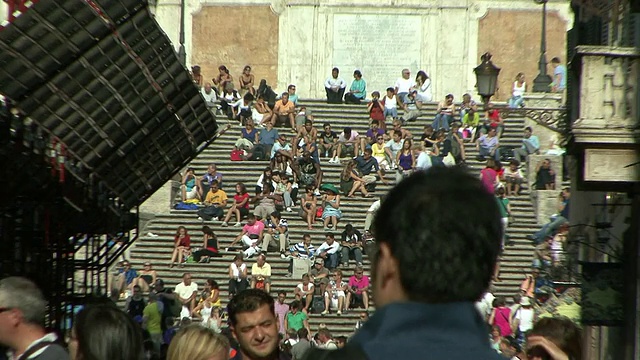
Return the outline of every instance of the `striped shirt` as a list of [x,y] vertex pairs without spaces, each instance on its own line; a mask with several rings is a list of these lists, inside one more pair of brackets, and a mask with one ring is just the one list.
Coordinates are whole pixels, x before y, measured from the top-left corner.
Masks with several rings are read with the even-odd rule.
[[290,248],[291,252],[295,252],[294,251],[298,252],[298,257],[301,258],[310,258],[314,256],[315,252],[315,248],[311,243],[308,247],[308,253],[304,246],[304,242],[300,242]]

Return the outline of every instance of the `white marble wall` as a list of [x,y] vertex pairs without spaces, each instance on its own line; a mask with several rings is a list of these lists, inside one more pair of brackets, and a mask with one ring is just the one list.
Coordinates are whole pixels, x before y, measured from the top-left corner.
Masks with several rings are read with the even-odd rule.
[[[350,84],[354,68],[361,69],[368,84],[367,93],[392,86],[404,67],[410,68],[413,77],[418,70],[422,69],[428,72],[433,80],[434,99],[438,100],[448,93],[454,93],[458,97],[465,92],[474,92],[475,80],[473,69],[478,63],[478,20],[484,16],[489,8],[510,9],[541,9],[532,0],[523,0],[309,0],[185,0],[187,4],[187,15],[185,21],[187,63],[191,52],[192,14],[197,13],[202,6],[215,5],[236,5],[269,4],[275,13],[279,14],[278,82],[276,86],[278,91],[286,89],[287,84],[296,83],[300,97],[324,97],[323,83],[334,65],[340,67],[342,75]],[[178,48],[180,12],[180,0],[159,0],[155,17]],[[365,26],[351,39],[334,44],[335,38],[342,36],[346,27],[357,18]],[[551,0],[548,9],[558,10],[572,24],[569,0]],[[389,26],[387,32],[380,31],[389,24],[400,21],[409,26]],[[397,44],[382,46],[375,44],[390,44],[389,37],[399,39]],[[356,56],[346,56],[344,49],[351,49]],[[376,68],[383,58],[385,66]],[[408,27],[416,29],[406,34]]]

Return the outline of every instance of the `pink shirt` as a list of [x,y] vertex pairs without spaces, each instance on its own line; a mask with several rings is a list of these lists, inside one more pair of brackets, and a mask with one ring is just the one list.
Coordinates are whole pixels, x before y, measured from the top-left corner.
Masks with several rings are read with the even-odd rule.
[[254,225],[250,225],[248,224],[244,225],[243,230],[244,232],[245,230],[248,235],[259,235],[262,230],[263,230],[265,226],[263,222],[259,221],[256,221]]
[[495,190],[495,184],[497,176],[497,172],[494,169],[490,168],[485,168],[481,170],[482,178],[482,182],[485,187],[490,194],[494,194]]
[[349,281],[348,286],[351,287],[355,286],[358,290],[355,292],[359,294],[362,293],[361,289],[362,289],[369,286],[369,280],[368,276],[364,275],[362,277],[359,281],[355,275],[350,277]]
[[501,336],[508,336],[512,334],[512,330],[509,322],[509,318],[511,310],[506,307],[495,308],[494,325],[500,327]]
[[289,305],[285,303],[281,304],[280,303],[279,301],[276,301],[274,307],[275,313],[278,317],[279,325],[279,333],[284,334],[285,334],[285,330],[284,323],[286,316],[286,315],[289,310]]

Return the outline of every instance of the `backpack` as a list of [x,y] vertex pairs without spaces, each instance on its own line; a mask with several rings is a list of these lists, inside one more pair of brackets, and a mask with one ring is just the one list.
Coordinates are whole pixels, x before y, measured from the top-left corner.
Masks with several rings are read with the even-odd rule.
[[181,202],[178,203],[174,205],[174,209],[179,210],[197,210],[198,208],[199,207],[195,204],[191,203],[186,203],[181,201]]
[[322,313],[325,309],[325,305],[323,297],[319,296],[315,296],[314,298],[313,296],[311,308],[313,313],[318,314]]
[[233,150],[231,151],[230,160],[233,161],[242,161],[243,153],[243,151],[241,150]]

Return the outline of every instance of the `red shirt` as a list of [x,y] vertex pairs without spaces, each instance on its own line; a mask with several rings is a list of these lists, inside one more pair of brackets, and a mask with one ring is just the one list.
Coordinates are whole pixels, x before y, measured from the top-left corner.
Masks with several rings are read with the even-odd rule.
[[496,127],[500,124],[500,114],[498,110],[496,109],[494,109],[488,112],[488,117],[491,122],[490,121],[490,126],[495,128]]
[[[234,195],[234,200],[236,204],[240,204],[245,198],[249,198],[249,193],[244,193],[246,194],[238,194]],[[249,201],[245,201],[247,202],[241,207],[244,208],[249,209]]]
[[[181,239],[179,244],[177,245],[189,248],[190,248],[190,237],[187,233],[184,238]],[[178,241],[179,240],[179,236],[175,236],[174,241],[174,243]]]

